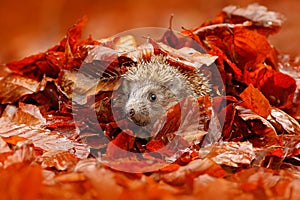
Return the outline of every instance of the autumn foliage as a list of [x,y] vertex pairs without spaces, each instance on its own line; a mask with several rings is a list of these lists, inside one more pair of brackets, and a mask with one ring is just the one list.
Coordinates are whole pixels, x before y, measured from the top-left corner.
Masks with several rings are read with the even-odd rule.
[[[1,66],[0,81],[0,199],[216,199],[299,199],[299,184],[300,126],[298,122],[300,118],[299,76],[297,72],[299,62],[279,53],[268,41],[269,36],[278,32],[283,21],[282,15],[255,4],[244,8],[229,6],[223,9],[214,19],[191,30],[183,29],[180,37],[170,28],[157,40],[150,38],[142,45],[135,44],[133,36],[119,36],[98,40],[90,38],[81,40],[81,31],[87,19],[81,20],[68,30],[66,37],[57,45],[44,52]],[[148,140],[138,137],[144,130],[136,128],[120,109],[114,109],[115,96],[122,95],[119,85],[126,70],[137,61],[158,54],[166,55],[170,63],[182,70],[189,71],[198,70],[210,80],[212,89],[211,97],[205,96],[194,99],[188,97],[170,108],[155,124]]]

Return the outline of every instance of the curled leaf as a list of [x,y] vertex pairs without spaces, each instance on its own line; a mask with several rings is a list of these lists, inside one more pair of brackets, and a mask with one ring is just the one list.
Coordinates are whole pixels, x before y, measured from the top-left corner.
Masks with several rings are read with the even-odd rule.
[[274,123],[276,123],[280,125],[283,130],[289,134],[294,134],[299,135],[300,133],[300,126],[298,122],[292,117],[283,111],[277,108],[272,108],[271,111],[270,115],[268,116],[268,120]]

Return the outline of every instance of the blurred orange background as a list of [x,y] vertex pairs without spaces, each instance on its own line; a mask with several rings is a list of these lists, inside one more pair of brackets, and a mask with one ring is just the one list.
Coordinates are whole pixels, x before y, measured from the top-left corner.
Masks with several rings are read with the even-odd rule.
[[300,40],[298,37],[300,33],[300,22],[299,18],[300,0],[258,0],[254,1],[250,0],[187,0],[182,1],[178,0],[167,1],[151,0],[79,0],[28,0],[24,1],[18,0],[0,0],[0,63],[4,63],[22,58],[29,55],[44,51],[49,48],[58,43],[64,36],[68,28],[71,26],[83,16],[87,16],[89,20],[84,30],[84,38],[91,34],[94,39],[105,38],[126,30],[139,27],[168,27],[170,15],[174,13],[173,30],[180,30],[182,26],[186,28],[193,28],[212,18],[219,13],[224,6],[232,4],[236,5],[245,6],[251,3],[257,2],[268,7],[268,9],[282,13],[287,18],[280,32],[270,38],[272,44],[282,53],[288,53],[294,55],[300,55]]

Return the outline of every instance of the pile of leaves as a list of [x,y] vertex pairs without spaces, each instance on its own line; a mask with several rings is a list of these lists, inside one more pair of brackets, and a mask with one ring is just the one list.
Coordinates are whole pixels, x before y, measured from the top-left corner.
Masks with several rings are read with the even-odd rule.
[[[210,199],[220,197],[227,199],[299,199],[299,159],[300,141],[299,108],[300,104],[298,74],[299,62],[279,53],[268,41],[269,36],[278,32],[284,19],[280,14],[269,11],[264,7],[255,4],[242,9],[234,6],[225,7],[213,20],[191,30],[184,29],[181,33],[187,37],[179,38],[170,28],[158,42],[150,38],[146,44],[147,48],[141,50],[134,42],[132,36],[120,36],[101,40],[81,39],[81,30],[87,19],[83,19],[70,28],[65,38],[57,45],[44,52],[1,66],[0,79],[0,199],[177,199]],[[120,113],[113,113],[111,104],[118,89],[122,74],[137,60],[159,54],[168,55],[169,62],[184,70],[197,70],[199,63],[208,64],[201,68],[211,81],[214,95],[210,98],[202,97],[195,102],[188,98],[170,108],[162,120],[167,123],[157,123],[150,140],[140,139],[132,128],[133,124]],[[190,38],[203,48],[208,54],[201,54],[185,50],[195,48],[195,43],[185,38]],[[216,78],[214,69],[209,66],[214,60],[223,84]],[[174,159],[174,152],[181,152]],[[123,51],[134,48],[138,51]],[[185,116],[185,120],[180,122],[181,116]],[[194,119],[195,113],[201,118]],[[166,164],[165,159],[173,161]]]

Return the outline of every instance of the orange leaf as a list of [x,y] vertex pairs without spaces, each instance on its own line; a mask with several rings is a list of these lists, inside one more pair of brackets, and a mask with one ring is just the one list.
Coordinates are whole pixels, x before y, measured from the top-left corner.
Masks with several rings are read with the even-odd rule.
[[173,164],[170,164],[160,169],[159,172],[164,173],[168,173],[174,171],[175,171],[180,168],[180,165],[172,163]]
[[254,88],[252,84],[250,84],[240,95],[240,96],[243,101],[241,105],[245,107],[246,108],[250,109],[255,112],[259,115],[266,118],[270,113],[271,109],[271,107],[268,100],[265,97],[258,89]]
[[249,29],[244,27],[235,27],[233,31],[234,36],[233,41],[234,48],[232,54],[232,55],[235,60],[235,61],[239,67],[243,67],[244,69],[243,71],[248,69],[255,65],[263,62],[268,58],[270,53],[272,52],[272,48],[268,41],[266,36],[261,34],[260,34],[254,30]]
[[27,166],[20,164],[12,165],[6,169],[0,172],[0,189],[1,199],[25,199],[23,200],[32,199],[39,199],[40,192],[42,187],[42,181],[43,179],[41,171],[41,167],[37,165]]
[[27,140],[26,138],[15,135],[11,135],[13,136],[5,137],[1,138],[7,143],[14,145],[16,145],[18,142]]

